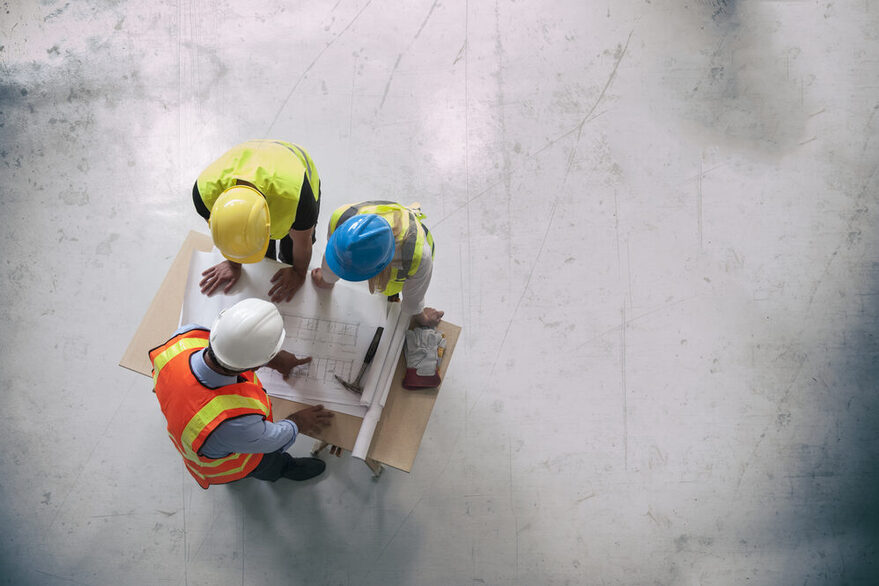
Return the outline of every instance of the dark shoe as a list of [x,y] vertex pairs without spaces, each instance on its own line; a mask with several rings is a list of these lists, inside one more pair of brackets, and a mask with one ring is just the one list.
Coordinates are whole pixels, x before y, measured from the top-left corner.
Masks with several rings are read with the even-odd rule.
[[282,476],[291,480],[302,481],[318,476],[324,471],[326,466],[325,462],[319,459],[307,457],[305,458],[292,458],[292,456],[284,470]]

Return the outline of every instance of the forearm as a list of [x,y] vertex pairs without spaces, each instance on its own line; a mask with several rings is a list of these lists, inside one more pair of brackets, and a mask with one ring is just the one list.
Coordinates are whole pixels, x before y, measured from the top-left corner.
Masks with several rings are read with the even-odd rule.
[[323,281],[329,284],[333,284],[339,280],[339,278],[332,270],[329,266],[326,260],[326,255],[324,255],[322,259],[321,270],[321,274]]
[[295,271],[304,277],[306,276],[312,255],[313,247],[311,236],[313,229],[305,231],[290,230],[290,235],[293,242],[292,260],[293,262],[292,266]]
[[427,257],[422,258],[422,262],[415,274],[407,279],[403,286],[402,293],[402,304],[401,311],[406,314],[411,315],[421,313],[425,306],[425,297],[430,284],[432,273],[432,261],[428,255]]

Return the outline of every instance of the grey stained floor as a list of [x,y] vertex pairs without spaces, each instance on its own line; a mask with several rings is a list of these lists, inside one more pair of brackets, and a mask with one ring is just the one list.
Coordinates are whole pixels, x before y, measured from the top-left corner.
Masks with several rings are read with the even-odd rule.
[[[757,584],[762,585],[877,584],[879,419],[879,4],[873,1],[610,0],[245,2],[4,0],[0,6],[0,216],[2,220],[0,393],[0,580],[10,584],[280,584],[327,585]],[[188,230],[206,230],[191,205],[190,188],[200,169],[231,145],[248,138],[283,138],[307,146],[324,180],[317,263],[330,211],[343,203],[374,198],[421,202],[437,242],[436,274],[427,301],[464,330],[411,475],[390,469],[376,482],[361,461],[333,458],[323,479],[301,485],[246,482],[202,491],[188,475],[167,438],[149,379],[116,366]],[[303,436],[291,451],[306,454],[312,442]]]

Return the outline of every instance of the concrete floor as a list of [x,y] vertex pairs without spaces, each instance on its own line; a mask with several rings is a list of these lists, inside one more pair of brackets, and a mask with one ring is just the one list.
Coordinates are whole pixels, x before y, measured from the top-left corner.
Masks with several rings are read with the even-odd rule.
[[[879,256],[879,5],[872,1],[631,0],[334,2],[154,0],[4,0],[0,6],[0,137],[3,327],[0,480],[0,577],[6,584],[280,584],[335,585],[582,584],[876,584],[879,516]],[[376,483],[361,461],[332,459],[322,480],[301,485],[247,482],[201,491],[167,439],[149,379],[116,366],[188,230],[206,228],[191,206],[190,189],[199,170],[227,147],[247,138],[284,138],[308,147],[323,177],[322,235],[333,207],[370,197],[421,202],[438,245],[434,281],[427,300],[464,329],[412,474],[389,470]],[[291,451],[305,455],[312,442],[303,437]]]

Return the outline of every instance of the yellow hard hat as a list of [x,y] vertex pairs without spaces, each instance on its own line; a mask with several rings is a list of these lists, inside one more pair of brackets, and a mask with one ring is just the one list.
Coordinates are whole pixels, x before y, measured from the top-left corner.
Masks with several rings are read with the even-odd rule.
[[218,198],[212,207],[209,222],[213,241],[226,259],[238,263],[258,263],[264,256],[270,240],[270,217],[268,205],[264,197],[258,190],[248,186],[238,185],[226,189]]

